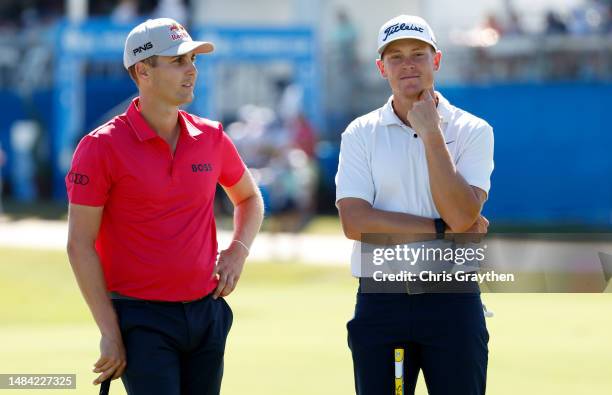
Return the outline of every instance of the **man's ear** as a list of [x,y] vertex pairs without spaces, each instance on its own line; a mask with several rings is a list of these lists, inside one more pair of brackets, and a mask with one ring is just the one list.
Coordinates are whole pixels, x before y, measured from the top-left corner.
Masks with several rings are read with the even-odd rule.
[[441,65],[441,61],[442,55],[441,51],[436,51],[436,52],[434,55],[434,60],[433,58],[434,66],[434,71],[439,71]]
[[137,76],[139,80],[145,80],[149,78],[149,66],[147,65],[143,62],[139,62],[135,64],[135,73]]
[[382,77],[386,79],[387,77],[383,60],[381,59],[377,59],[376,61],[376,65]]

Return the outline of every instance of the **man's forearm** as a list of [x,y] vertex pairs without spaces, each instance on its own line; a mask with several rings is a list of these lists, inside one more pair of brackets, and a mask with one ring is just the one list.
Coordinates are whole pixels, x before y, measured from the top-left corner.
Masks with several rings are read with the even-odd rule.
[[349,239],[361,241],[363,234],[401,235],[405,242],[430,239],[435,232],[434,220],[432,219],[404,213],[387,211],[373,208],[364,202],[364,204],[358,203],[349,207],[345,210],[340,210],[342,224],[345,234]]
[[253,242],[261,226],[263,219],[263,213],[264,211],[262,197],[257,193],[241,202],[234,207],[234,217],[233,215],[234,229],[233,240],[238,240],[243,243],[249,248]]
[[112,338],[120,338],[120,334],[117,317],[107,292],[106,287],[105,280],[97,253],[93,247],[77,246],[72,245],[68,247],[68,253],[71,265],[80,289],[87,304],[102,335]]
[[429,182],[434,203],[440,215],[453,231],[462,232],[469,228],[477,219],[481,209],[481,205],[477,196],[472,188],[457,171],[445,143],[441,133],[437,136],[433,137],[425,143],[429,175]]

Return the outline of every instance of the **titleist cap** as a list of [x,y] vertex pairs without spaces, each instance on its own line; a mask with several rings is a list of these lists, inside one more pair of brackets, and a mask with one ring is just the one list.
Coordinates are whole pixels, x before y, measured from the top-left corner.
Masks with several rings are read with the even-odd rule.
[[380,29],[378,36],[378,52],[380,56],[388,44],[399,39],[416,39],[428,43],[437,51],[438,47],[436,41],[433,31],[427,22],[421,17],[409,15],[399,15],[386,22]]

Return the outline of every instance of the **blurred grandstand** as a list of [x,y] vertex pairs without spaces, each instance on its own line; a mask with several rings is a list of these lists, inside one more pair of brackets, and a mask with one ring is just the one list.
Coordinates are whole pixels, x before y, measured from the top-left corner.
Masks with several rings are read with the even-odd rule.
[[[389,94],[388,86],[374,68],[376,32],[380,24],[396,13],[416,13],[428,19],[437,33],[444,56],[437,87],[449,100],[490,121],[496,132],[496,168],[485,213],[497,225],[573,225],[604,228],[612,226],[612,159],[609,153],[612,137],[603,119],[612,101],[612,0],[524,0],[472,1],[469,8],[451,0],[407,1],[391,0],[374,10],[343,0],[262,0],[150,1],[138,0],[2,0],[0,6],[0,160],[4,197],[23,202],[63,198],[62,172],[71,153],[63,147],[74,147],[81,136],[122,110],[137,91],[121,64],[121,39],[133,25],[145,17],[170,16],[191,27],[192,31],[212,35],[219,51],[200,61],[199,99],[189,110],[222,121],[261,185],[269,211],[279,217],[278,230],[299,230],[315,213],[334,212],[334,183],[340,134],[352,118],[381,106]],[[104,46],[104,56],[77,58],[65,55],[63,46],[77,44],[82,31],[90,38],[89,47]],[[225,50],[240,33],[246,33],[266,56],[246,55],[247,47],[235,47],[230,55]],[[307,42],[297,46],[296,35]],[[81,77],[77,79],[70,70],[77,70]],[[298,53],[303,46],[309,53]]]

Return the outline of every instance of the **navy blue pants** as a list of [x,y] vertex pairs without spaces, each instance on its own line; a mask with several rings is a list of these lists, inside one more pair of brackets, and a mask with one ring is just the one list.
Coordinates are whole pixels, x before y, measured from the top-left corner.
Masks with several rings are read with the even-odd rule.
[[215,300],[208,296],[200,300],[188,303],[151,302],[134,300],[113,300],[119,322],[127,357],[127,366],[122,379],[128,395],[219,395],[223,371],[223,361],[226,339],[232,323],[233,316],[230,308],[223,298]]
[[360,395],[394,395],[394,347],[405,348],[404,371],[405,394],[414,394],[418,374],[422,369],[429,395],[485,395],[489,336],[486,328],[480,293],[434,294],[400,294],[362,293],[358,292],[354,318],[347,323],[348,343],[352,353],[356,393]]

